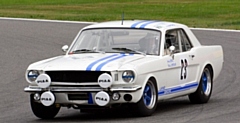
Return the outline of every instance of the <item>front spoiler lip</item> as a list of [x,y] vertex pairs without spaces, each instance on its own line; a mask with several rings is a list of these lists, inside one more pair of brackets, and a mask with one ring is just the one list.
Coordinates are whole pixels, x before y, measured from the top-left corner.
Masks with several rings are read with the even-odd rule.
[[[24,90],[26,92],[38,92],[49,91],[58,93],[65,92],[97,92],[107,90],[109,89],[105,89],[100,87],[55,87],[43,88],[45,89],[35,86],[28,86],[30,87],[25,87]],[[131,86],[125,86],[115,87],[111,87],[109,90],[113,92],[115,91],[122,92],[134,92],[141,89],[142,87],[138,85],[135,85]]]

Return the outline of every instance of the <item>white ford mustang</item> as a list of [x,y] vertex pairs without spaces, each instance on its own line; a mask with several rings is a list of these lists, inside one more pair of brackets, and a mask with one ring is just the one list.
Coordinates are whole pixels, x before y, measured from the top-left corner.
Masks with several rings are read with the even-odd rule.
[[116,21],[100,23],[88,26],[82,29],[76,37],[70,47],[66,45],[61,48],[67,53],[65,55],[52,58],[37,62],[32,64],[27,68],[25,77],[29,85],[23,91],[30,93],[30,100],[32,111],[37,117],[45,119],[55,117],[61,107],[71,107],[84,111],[90,108],[110,108],[124,104],[134,105],[137,113],[141,116],[149,116],[155,111],[158,101],[188,95],[190,102],[195,103],[207,103],[210,98],[213,87],[213,81],[219,76],[223,63],[223,54],[222,47],[217,45],[207,46],[202,45],[187,26],[181,24],[169,22],[142,20],[136,20],[132,21]]

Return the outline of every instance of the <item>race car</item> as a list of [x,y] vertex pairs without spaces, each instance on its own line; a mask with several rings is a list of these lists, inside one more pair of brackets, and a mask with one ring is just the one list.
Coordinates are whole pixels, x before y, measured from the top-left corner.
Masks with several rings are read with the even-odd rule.
[[210,99],[213,88],[213,83],[220,74],[223,64],[223,51],[220,45],[203,46],[188,27],[182,24],[171,22],[152,20],[124,20],[118,21],[103,22],[87,26],[80,30],[70,47],[66,45],[61,48],[66,53],[64,55],[40,61],[32,64],[27,68],[25,76],[29,85],[23,89],[30,94],[30,102],[32,110],[35,116],[44,119],[54,118],[62,107],[70,107],[84,111],[100,108],[105,109],[123,105],[131,105],[139,116],[149,116],[153,114],[159,101],[187,95],[191,103],[207,103]]

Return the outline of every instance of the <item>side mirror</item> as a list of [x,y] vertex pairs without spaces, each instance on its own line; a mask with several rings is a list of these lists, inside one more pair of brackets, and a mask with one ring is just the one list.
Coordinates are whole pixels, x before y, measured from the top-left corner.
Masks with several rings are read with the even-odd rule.
[[169,49],[171,53],[173,53],[175,49],[175,46],[170,46]]
[[175,46],[171,46],[169,47],[170,55],[171,56],[174,58],[173,53],[174,55]]
[[62,48],[62,51],[65,52],[68,50],[69,46],[68,45],[64,45]]

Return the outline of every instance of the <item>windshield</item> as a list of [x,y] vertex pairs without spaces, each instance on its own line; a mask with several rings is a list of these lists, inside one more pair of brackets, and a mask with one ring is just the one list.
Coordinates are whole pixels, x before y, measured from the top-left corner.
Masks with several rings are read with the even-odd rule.
[[88,52],[95,53],[103,52],[108,53],[116,53],[114,52],[120,53],[125,52],[130,53],[134,53],[152,55],[159,55],[160,39],[160,32],[158,31],[153,30],[133,29],[89,29],[81,32],[80,36],[78,37],[76,42],[74,44],[69,53],[71,54],[78,53],[84,53]]

